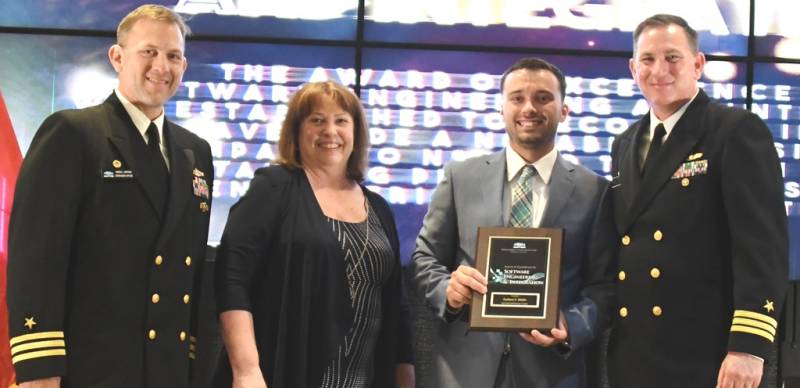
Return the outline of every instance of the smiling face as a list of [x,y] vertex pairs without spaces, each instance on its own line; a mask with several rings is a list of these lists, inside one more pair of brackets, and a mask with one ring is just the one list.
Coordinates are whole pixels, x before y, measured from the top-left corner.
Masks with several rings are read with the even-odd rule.
[[634,79],[656,115],[660,119],[666,119],[694,96],[697,90],[697,83],[702,73],[705,62],[705,56],[699,52],[695,53],[692,49],[685,31],[681,27],[674,24],[664,26],[652,27],[644,30],[637,40],[634,56],[630,61],[630,70]]
[[569,111],[568,107],[563,103],[558,80],[554,74],[547,70],[537,70],[519,69],[508,74],[503,85],[503,101],[502,112],[509,137],[509,144],[515,151],[528,161],[532,162],[551,151],[554,147],[557,128],[559,123],[564,121]]
[[315,169],[319,168],[328,169],[332,168],[339,169],[343,172],[347,170],[347,163],[353,151],[354,133],[354,121],[352,116],[340,106],[330,96],[322,95],[318,99],[310,113],[300,124],[298,142],[301,162],[304,168]]
[[184,56],[184,39],[178,26],[173,23],[143,18],[135,22],[122,41],[109,49],[109,58],[118,75],[120,92],[132,103],[140,109],[152,120],[161,114],[165,102],[175,94],[188,64]]

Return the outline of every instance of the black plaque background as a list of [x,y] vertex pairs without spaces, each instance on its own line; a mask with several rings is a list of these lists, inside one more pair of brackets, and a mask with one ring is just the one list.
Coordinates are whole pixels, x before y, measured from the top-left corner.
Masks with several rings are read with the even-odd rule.
[[[503,284],[492,281],[495,277],[490,273],[487,277],[488,283],[488,290],[484,304],[484,315],[520,316],[542,318],[545,314],[545,304],[547,293],[546,285],[548,280],[546,275],[550,238],[504,237],[490,237],[490,252],[492,259],[489,264],[490,270],[519,269],[530,269],[530,274],[544,272],[544,277],[538,280],[541,284]],[[539,293],[539,307],[533,308],[491,306],[492,294],[498,292],[521,293]],[[515,243],[525,244],[525,248],[512,248]],[[511,281],[523,279],[511,279]]]
[[[549,238],[549,262],[543,287],[547,290],[542,296],[548,298],[540,302],[544,309],[544,313],[532,317],[521,311],[530,309],[510,308],[503,308],[492,310],[501,313],[496,315],[484,314],[484,303],[490,303],[489,297],[474,292],[470,306],[470,313],[469,324],[470,330],[491,331],[528,331],[534,329],[546,330],[556,327],[559,310],[558,303],[562,245],[563,247],[563,229],[539,228],[479,227],[476,246],[475,267],[489,280],[491,275],[487,273],[489,268],[488,263],[495,259],[490,253],[490,236],[493,242],[500,240],[495,237],[509,238],[513,247],[513,240],[526,241],[526,248],[543,248]],[[541,241],[539,246],[530,245],[536,240]],[[526,285],[522,285],[524,290],[531,289]],[[544,252],[536,256],[547,257]],[[534,262],[528,265],[538,265]]]

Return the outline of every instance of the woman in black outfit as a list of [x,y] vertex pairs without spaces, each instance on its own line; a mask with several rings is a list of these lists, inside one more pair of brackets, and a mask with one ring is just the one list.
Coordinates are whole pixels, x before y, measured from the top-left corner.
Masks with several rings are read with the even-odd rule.
[[262,387],[372,387],[413,386],[408,312],[403,293],[397,234],[392,213],[384,199],[360,185],[367,168],[368,136],[364,110],[356,96],[341,85],[332,82],[308,83],[292,97],[280,135],[278,164],[257,171],[248,191],[231,210],[217,258],[216,291],[222,331],[227,352],[217,373],[216,385],[239,388]]

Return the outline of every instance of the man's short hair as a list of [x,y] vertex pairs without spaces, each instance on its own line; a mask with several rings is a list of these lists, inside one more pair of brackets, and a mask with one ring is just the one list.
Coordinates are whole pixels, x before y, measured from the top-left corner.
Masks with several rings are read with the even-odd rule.
[[658,27],[665,27],[671,25],[676,25],[684,29],[690,47],[695,54],[699,52],[698,34],[694,29],[690,27],[686,20],[679,16],[668,14],[656,14],[642,21],[636,28],[633,35],[633,51],[636,52],[638,39],[640,36],[646,29]]
[[173,23],[178,27],[184,39],[191,34],[191,30],[180,15],[172,10],[161,5],[153,4],[145,4],[137,8],[126,15],[119,24],[116,32],[117,44],[121,44],[127,34],[136,22],[143,19]]
[[502,75],[500,81],[500,92],[503,93],[504,83],[507,77],[510,73],[521,69],[534,71],[543,70],[551,72],[556,78],[558,80],[561,94],[561,101],[564,101],[566,89],[566,83],[565,76],[558,67],[542,59],[533,57],[529,57],[527,58],[522,58],[510,66]]

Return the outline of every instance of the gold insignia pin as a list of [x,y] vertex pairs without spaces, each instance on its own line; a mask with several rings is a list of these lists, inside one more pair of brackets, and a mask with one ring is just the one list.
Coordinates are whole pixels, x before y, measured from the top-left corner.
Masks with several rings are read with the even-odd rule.
[[691,161],[701,158],[703,155],[703,153],[695,153],[691,155],[690,155],[688,159],[686,160]]
[[207,213],[209,211],[209,207],[207,202],[201,202],[200,205],[200,209],[203,213]]
[[774,306],[774,302],[769,300],[766,300],[766,304],[763,306],[768,313],[771,312],[773,312],[775,310]]
[[29,317],[31,318],[25,318],[25,322],[24,326],[28,327],[29,330],[32,330],[35,325],[37,324],[34,319],[34,317]]
[[113,167],[116,168],[121,168],[122,164],[120,160],[114,160],[112,163]]
[[193,175],[199,177],[203,177],[204,175],[204,173],[198,169],[196,167],[193,171]]

